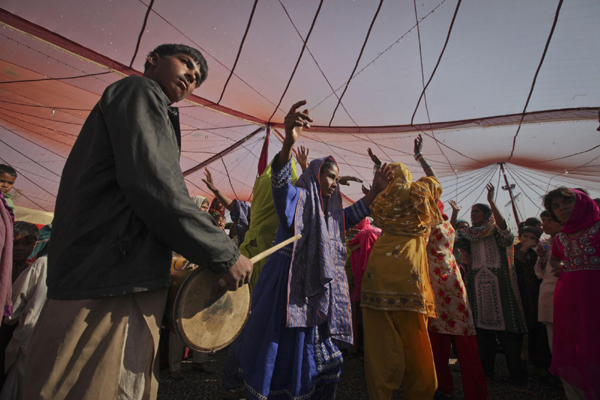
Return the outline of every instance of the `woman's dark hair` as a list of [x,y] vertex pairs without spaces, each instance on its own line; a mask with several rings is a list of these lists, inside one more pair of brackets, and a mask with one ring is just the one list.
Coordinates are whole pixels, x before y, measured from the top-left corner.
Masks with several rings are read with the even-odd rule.
[[525,226],[525,227],[519,230],[519,238],[526,232],[534,234],[537,237],[538,241],[541,235],[541,232],[537,229],[531,226]]
[[561,186],[549,192],[544,196],[543,201],[544,207],[548,212],[554,221],[561,222],[554,213],[552,209],[552,202],[558,198],[562,198],[568,201],[575,201],[577,195],[571,189],[563,186]]
[[539,219],[534,217],[529,217],[531,218],[527,218],[524,222],[524,226],[528,226],[529,227],[537,225],[542,223]]
[[319,174],[320,175],[329,170],[333,168],[332,167],[337,166],[336,162],[330,157],[329,157],[325,159],[321,165],[320,169]]
[[481,203],[477,203],[472,206],[472,207],[476,207],[482,211],[485,214],[485,218],[487,218],[492,214],[492,210],[491,209],[488,205]]

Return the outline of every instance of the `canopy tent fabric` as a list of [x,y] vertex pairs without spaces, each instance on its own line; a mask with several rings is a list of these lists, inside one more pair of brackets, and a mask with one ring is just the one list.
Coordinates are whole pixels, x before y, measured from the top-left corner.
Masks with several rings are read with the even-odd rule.
[[[485,198],[485,182],[504,185],[497,162],[505,162],[508,181],[514,185],[521,218],[539,214],[541,195],[559,184],[587,188],[594,197],[600,197],[600,134],[596,132],[600,92],[598,44],[600,40],[600,3],[592,0],[555,1],[533,0],[527,1],[423,0],[414,2],[318,0],[300,2],[271,0],[226,2],[218,1],[72,1],[3,0],[0,15],[0,162],[12,165],[20,172],[16,187],[22,192],[17,204],[52,212],[63,164],[85,118],[107,85],[129,74],[142,74],[145,55],[159,44],[173,42],[199,47],[209,62],[209,80],[180,106],[183,136],[181,160],[191,194],[207,195],[202,169],[193,169],[209,159],[218,187],[230,196],[250,200],[265,133],[256,129],[270,125],[276,133],[269,137],[270,158],[280,149],[283,118],[292,103],[304,98],[315,122],[298,143],[310,148],[312,157],[334,155],[343,175],[354,175],[369,182],[373,167],[365,148],[370,147],[385,161],[405,162],[417,177],[423,175],[412,157],[414,135],[425,134],[425,153],[444,185],[443,200],[454,199],[466,207]],[[360,183],[343,190],[350,201],[361,197]],[[509,201],[507,192],[498,189],[498,205]],[[253,136],[231,151],[231,147],[254,132]]]
[[53,213],[22,207],[16,206],[14,210],[15,214],[15,220],[20,221],[29,222],[35,224],[40,228],[44,226],[52,223],[54,217]]

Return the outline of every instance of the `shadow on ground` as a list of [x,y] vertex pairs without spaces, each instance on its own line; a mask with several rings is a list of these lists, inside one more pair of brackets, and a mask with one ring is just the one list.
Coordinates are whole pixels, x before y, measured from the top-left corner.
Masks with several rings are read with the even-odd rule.
[[[222,399],[221,376],[224,361],[227,353],[227,348],[210,356],[210,366],[216,372],[210,376],[192,369],[191,361],[184,361],[182,368],[185,380],[175,381],[170,378],[168,369],[162,369],[158,394],[158,400]],[[488,399],[493,400],[561,400],[566,399],[562,388],[531,378],[525,388],[513,385],[508,382],[508,374],[503,354],[498,354],[496,361],[496,376],[494,380],[488,380]],[[336,398],[338,400],[368,400],[363,363],[358,357],[348,358],[344,360],[343,371]],[[459,369],[455,359],[451,359],[452,369],[455,385],[454,399],[458,400],[463,399],[462,385]],[[403,394],[399,391],[394,393],[393,399],[403,399]],[[534,374],[530,367],[530,375]],[[238,398],[244,399],[245,395]]]

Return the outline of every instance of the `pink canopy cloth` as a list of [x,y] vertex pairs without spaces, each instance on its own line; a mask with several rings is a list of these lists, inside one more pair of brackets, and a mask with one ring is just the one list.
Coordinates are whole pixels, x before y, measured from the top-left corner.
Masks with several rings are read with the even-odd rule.
[[[126,75],[143,74],[146,55],[160,43],[183,43],[200,49],[208,61],[208,80],[179,106],[182,132],[181,165],[191,195],[213,196],[202,181],[204,166],[210,165],[215,183],[228,197],[250,201],[262,150],[267,142],[271,158],[281,147],[282,122],[291,104],[306,98],[313,122],[297,143],[308,147],[312,158],[334,155],[341,173],[370,181],[373,165],[365,149],[370,146],[384,162],[402,162],[414,171],[421,171],[412,153],[414,137],[421,133],[425,139],[423,153],[444,186],[443,202],[452,199],[463,207],[458,218],[465,218],[471,205],[485,198],[485,183],[492,181],[496,187],[497,203],[510,225],[515,221],[508,192],[499,188],[511,184],[521,219],[539,215],[540,197],[558,185],[586,188],[593,197],[600,197],[600,152],[598,126],[600,82],[597,78],[600,7],[598,0],[470,2],[443,0],[420,0],[415,8],[412,2],[320,0],[302,2],[270,0],[239,2],[179,0],[174,8],[170,2],[67,0],[3,0],[0,11],[0,163],[13,165],[18,172],[16,205],[52,212],[65,160],[88,114],[107,86]],[[352,183],[343,193],[346,203],[362,198],[361,184]],[[508,182],[504,182],[498,163],[504,163]]]
[[377,239],[381,233],[381,229],[374,227],[369,218],[364,218],[355,228],[360,230],[351,241],[348,242],[350,247],[358,245],[361,247],[352,252],[350,259],[354,278],[354,288],[351,294],[351,302],[359,302],[361,297],[361,285],[363,276],[366,269],[369,257],[373,247]]

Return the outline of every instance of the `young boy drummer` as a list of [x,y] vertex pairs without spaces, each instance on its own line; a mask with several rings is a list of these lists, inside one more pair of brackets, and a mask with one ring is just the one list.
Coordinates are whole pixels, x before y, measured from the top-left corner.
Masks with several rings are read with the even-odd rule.
[[200,211],[188,194],[179,162],[181,140],[178,109],[169,105],[185,99],[207,78],[206,62],[200,52],[186,45],[160,45],[148,55],[144,76],[129,76],[109,86],[89,115],[65,165],[58,193],[48,263],[48,298],[34,332],[25,369],[23,399],[155,399],[158,385],[153,374],[161,320],[166,300],[172,249],[195,264],[209,266],[229,290],[235,290],[249,281],[252,271],[251,261],[240,254],[233,242],[215,224],[209,214]]

